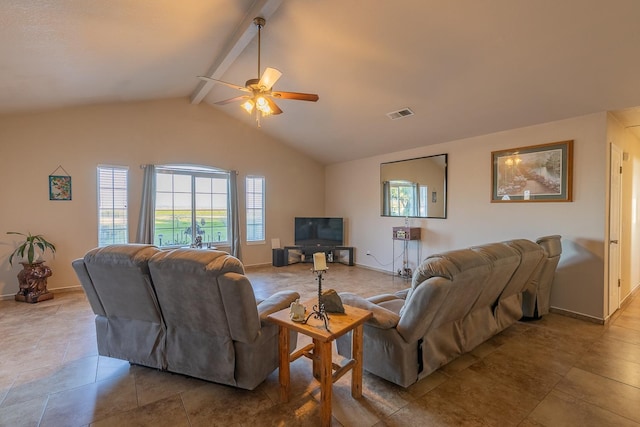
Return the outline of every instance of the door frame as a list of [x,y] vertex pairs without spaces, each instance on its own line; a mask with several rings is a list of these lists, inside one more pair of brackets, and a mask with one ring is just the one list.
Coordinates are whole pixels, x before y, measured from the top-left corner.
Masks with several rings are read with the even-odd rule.
[[609,200],[608,237],[608,252],[607,311],[608,316],[611,316],[614,312],[620,308],[621,254],[621,243],[622,234],[621,230],[622,190],[622,171],[623,151],[611,141],[610,146],[609,195]]

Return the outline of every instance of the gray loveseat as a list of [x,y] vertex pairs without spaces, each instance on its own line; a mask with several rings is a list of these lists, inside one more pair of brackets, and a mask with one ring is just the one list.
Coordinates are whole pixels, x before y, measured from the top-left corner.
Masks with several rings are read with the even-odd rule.
[[[342,301],[346,304],[371,310],[374,316],[364,325],[364,369],[378,376],[404,387],[411,385],[457,357],[471,350],[486,340],[519,320],[523,315],[523,292],[527,289],[534,292],[545,261],[545,252],[540,245],[526,239],[519,239],[447,252],[427,257],[415,271],[410,288],[395,294],[380,295],[366,299],[351,293],[340,293]],[[349,335],[337,339],[338,353],[347,357],[351,352]]]
[[[91,250],[82,258],[72,262],[95,315],[98,349],[100,355],[127,360],[133,363],[169,371],[246,389],[253,389],[278,367],[278,327],[266,322],[266,315],[287,307],[300,296],[296,291],[281,291],[262,301],[257,301],[250,283],[239,260],[224,252],[208,250],[180,249],[165,251],[150,245],[129,244],[108,246]],[[297,335],[291,336],[291,347],[295,348]]]

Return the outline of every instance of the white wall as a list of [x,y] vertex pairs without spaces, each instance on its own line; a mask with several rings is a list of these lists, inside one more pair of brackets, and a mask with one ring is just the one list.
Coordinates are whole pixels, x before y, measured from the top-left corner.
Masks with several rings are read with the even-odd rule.
[[[129,166],[129,202],[130,236],[133,242],[138,221],[142,180],[141,164],[193,163],[237,170],[242,219],[244,203],[244,180],[247,174],[266,176],[267,224],[267,242],[263,245],[242,245],[242,258],[245,264],[271,263],[271,238],[279,237],[285,245],[293,243],[293,218],[297,215],[323,215],[324,201],[313,194],[324,192],[324,167],[313,160],[267,136],[253,125],[255,121],[239,122],[205,104],[191,105],[187,99],[80,107],[37,113],[0,116],[0,192],[3,207],[0,211],[0,296],[12,296],[18,289],[16,276],[20,265],[9,266],[8,255],[15,246],[13,236],[6,235],[7,230],[43,234],[59,248],[55,257],[46,256],[54,274],[49,280],[49,290],[77,285],[78,281],[71,267],[71,261],[97,245],[96,168],[99,163]],[[72,201],[49,201],[47,176],[61,164],[72,177]],[[291,179],[305,175],[305,180]],[[309,192],[307,188],[314,188],[316,193]]]
[[[326,168],[326,215],[345,217],[350,224],[348,240],[356,249],[356,264],[391,271],[392,259],[391,227],[404,225],[404,218],[385,218],[380,216],[380,202],[379,173],[380,163],[429,155],[448,153],[448,219],[411,219],[411,225],[422,227],[422,258],[432,253],[479,244],[516,238],[535,239],[543,235],[562,234],[563,252],[551,298],[551,306],[603,320],[604,245],[607,177],[606,172],[606,146],[607,114],[603,112],[586,116],[434,145],[425,146],[421,148],[331,165]],[[573,203],[491,203],[491,152],[565,140],[574,140]],[[413,251],[409,259],[415,264]],[[396,246],[396,257],[402,249]],[[364,255],[368,249],[373,256]]]

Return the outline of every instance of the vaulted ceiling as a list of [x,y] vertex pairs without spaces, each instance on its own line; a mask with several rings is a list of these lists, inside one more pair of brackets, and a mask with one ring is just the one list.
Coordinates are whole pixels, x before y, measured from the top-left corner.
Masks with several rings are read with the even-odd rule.
[[[261,66],[277,68],[284,74],[273,89],[320,94],[318,103],[283,100],[276,101],[284,113],[261,120],[261,130],[327,164],[596,112],[631,109],[618,114],[627,126],[639,125],[633,107],[640,106],[640,25],[640,0],[545,0],[527,1],[499,0],[374,0],[366,1],[320,0],[3,0],[0,4],[0,114],[98,103],[183,97],[210,104],[221,111],[254,127],[256,119],[240,109],[239,104],[214,105],[219,101],[242,93],[221,84],[203,86],[197,75],[208,75],[240,85],[258,74],[256,29],[249,24],[256,14],[268,18],[262,33]],[[415,115],[391,121],[385,113],[409,107]]]

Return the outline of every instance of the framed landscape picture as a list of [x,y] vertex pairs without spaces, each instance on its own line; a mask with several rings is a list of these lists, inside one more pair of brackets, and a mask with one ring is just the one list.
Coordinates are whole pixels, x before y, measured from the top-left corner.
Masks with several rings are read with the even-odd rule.
[[497,203],[524,202],[572,202],[572,180],[573,140],[545,144],[492,152],[492,196],[491,201]]

